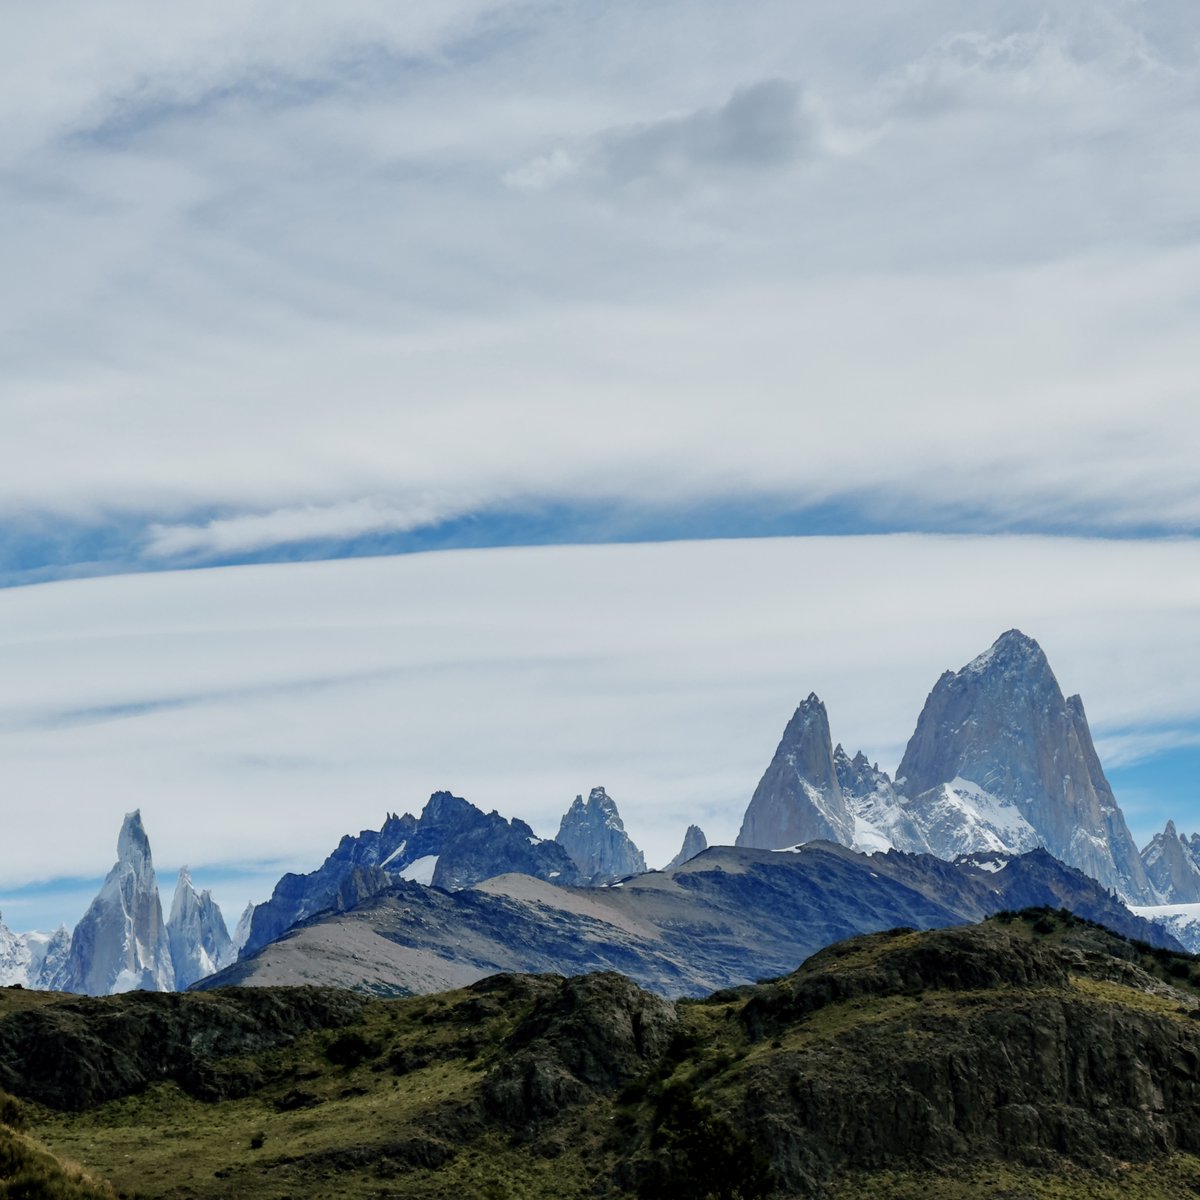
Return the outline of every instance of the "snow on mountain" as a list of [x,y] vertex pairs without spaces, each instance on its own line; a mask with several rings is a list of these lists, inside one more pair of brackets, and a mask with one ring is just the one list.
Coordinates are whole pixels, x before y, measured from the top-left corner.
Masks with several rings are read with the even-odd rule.
[[30,948],[25,938],[12,931],[4,924],[0,913],[0,986],[20,985],[25,986],[29,985],[31,955]]
[[419,817],[389,815],[381,830],[345,836],[319,869],[303,875],[290,873],[278,881],[270,899],[254,908],[239,955],[247,955],[272,941],[301,920],[325,909],[343,911],[405,879],[449,890],[464,888],[496,875],[513,871],[568,884],[578,882],[578,873],[564,849],[555,841],[538,839],[525,822],[482,811],[464,799],[443,791],[432,793]]
[[851,847],[855,840],[855,815],[845,800],[836,772],[825,704],[812,692],[796,710],[785,729],[774,756],[750,800],[735,845],[773,850],[821,838]]
[[904,795],[903,806],[925,835],[935,853],[946,859],[974,851],[1004,850],[1018,852],[1040,846],[1133,902],[1157,898],[1096,754],[1080,697],[1065,698],[1039,645],[1020,631],[1010,630],[958,672],[945,672],[929,694],[897,773],[896,790]]
[[60,990],[93,995],[103,995],[133,990],[174,991],[175,973],[148,841],[138,810],[125,816],[118,842],[118,858],[97,895],[75,929],[63,969],[55,984]]
[[[796,711],[747,808],[737,845],[776,849],[823,839],[868,852],[893,848],[912,853],[931,853],[948,860],[975,853],[1020,854],[1040,847],[1130,900],[1146,902],[1168,895],[1191,899],[1190,890],[1165,892],[1152,884],[1098,760],[1079,696],[1065,698],[1038,643],[1012,629],[958,672],[945,671],[929,694],[894,781],[859,752],[851,759],[840,746],[831,751],[826,708],[812,693]],[[1200,836],[1187,844],[1181,838],[1168,844],[1176,882],[1191,879],[1189,862],[1196,863],[1196,899],[1200,901]],[[1152,860],[1164,851],[1148,847]]]
[[602,884],[645,872],[647,868],[643,855],[626,832],[616,805],[602,786],[591,789],[586,803],[579,794],[562,818],[555,840],[566,852],[578,870],[582,880],[591,885]]
[[1191,953],[1200,955],[1200,902],[1196,903],[1176,903],[1161,905],[1131,906],[1131,911],[1136,915],[1154,922],[1168,931]]
[[175,989],[182,991],[199,979],[207,977],[234,961],[231,939],[219,907],[208,890],[198,893],[193,884],[188,869],[185,865],[179,873],[167,927]]
[[931,847],[923,833],[901,805],[890,777],[860,751],[851,759],[840,744],[834,750],[834,768],[842,794],[855,819],[854,848],[868,852],[893,848],[912,853],[931,853]]

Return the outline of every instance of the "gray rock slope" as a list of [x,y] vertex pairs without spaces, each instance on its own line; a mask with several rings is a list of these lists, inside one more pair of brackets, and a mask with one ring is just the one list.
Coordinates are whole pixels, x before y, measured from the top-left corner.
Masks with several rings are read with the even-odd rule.
[[186,865],[179,873],[167,926],[176,990],[184,990],[196,981],[230,964],[236,958],[228,930],[220,909],[208,890],[197,893]]
[[816,695],[811,693],[793,714],[772,759],[749,803],[735,844],[740,847],[778,849],[822,839],[849,846],[855,842],[855,817],[843,796],[836,770],[826,708]]
[[174,991],[174,971],[149,844],[138,810],[125,816],[118,840],[118,858],[98,894],[75,929],[60,977],[48,983],[59,990],[92,995],[103,995],[134,990]]
[[1168,821],[1164,831],[1156,835],[1141,852],[1141,859],[1151,885],[1166,903],[1200,903],[1200,837],[1193,835],[1190,840],[1178,834],[1173,821]]
[[684,864],[708,848],[708,842],[702,830],[697,825],[693,824],[687,828],[682,845],[680,850],[667,865],[667,870]]
[[1065,698],[1038,643],[1016,630],[1010,630],[959,672],[945,672],[929,695],[897,773],[896,787],[906,795],[905,807],[936,853],[944,857],[990,850],[1021,852],[1040,846],[1133,902],[1152,903],[1156,897],[1124,819],[1096,755],[1080,697]]
[[586,802],[579,795],[562,818],[555,840],[566,852],[576,867],[581,881],[594,886],[646,872],[645,857],[626,832],[616,805],[602,786],[591,790]]
[[451,890],[467,887],[491,876],[514,871],[568,883],[580,882],[577,869],[558,842],[538,838],[524,821],[505,819],[495,812],[486,814],[467,801],[445,791],[432,794],[420,817],[390,815],[380,830],[345,836],[319,869],[307,874],[286,874],[277,884],[270,899],[254,909],[242,954],[249,954],[279,937],[294,924],[322,910],[345,910],[403,880]]
[[604,890],[559,887],[525,876],[507,875],[455,893],[401,883],[349,912],[324,914],[301,924],[277,941],[196,986],[203,989],[228,985],[327,984],[381,993],[432,992],[503,971],[574,973],[616,969],[663,996],[695,995],[791,970],[819,948],[854,934],[902,926],[933,928],[973,921],[996,911],[1032,906],[1065,907],[1127,935],[1179,949],[1163,930],[1135,917],[1092,880],[1039,851],[981,865],[892,852],[867,857],[831,843],[816,842],[793,854],[723,847],[709,849],[676,869],[648,874]]

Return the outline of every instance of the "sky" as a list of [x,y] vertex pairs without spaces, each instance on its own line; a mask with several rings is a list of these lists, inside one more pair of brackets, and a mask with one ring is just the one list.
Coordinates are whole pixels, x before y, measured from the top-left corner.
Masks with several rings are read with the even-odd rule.
[[1185,0],[782,3],[459,0],[421,6],[350,0],[328,11],[242,0],[167,12],[140,0],[5,6],[0,73],[0,634],[0,911],[14,928],[74,921],[111,860],[122,812],[141,806],[162,874],[186,861],[229,911],[266,894],[281,869],[313,867],[343,833],[446,787],[551,833],[574,793],[605,782],[652,860],[668,858],[696,813],[712,838],[729,837],[792,707],[814,688],[830,703],[834,733],[894,767],[928,687],[1013,625],[1041,640],[1066,691],[1082,692],[1108,771],[1140,841],[1166,821],[1199,829],[1200,689],[1193,687],[1200,443],[1196,345],[1200,343],[1200,11]]

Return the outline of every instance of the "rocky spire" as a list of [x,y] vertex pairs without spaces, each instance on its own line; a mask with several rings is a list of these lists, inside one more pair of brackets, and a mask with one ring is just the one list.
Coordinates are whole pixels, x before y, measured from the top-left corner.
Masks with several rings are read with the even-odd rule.
[[667,865],[666,870],[682,865],[704,851],[708,846],[707,840],[702,830],[695,823],[688,826],[680,851],[676,855]]
[[184,865],[179,873],[167,927],[176,990],[184,990],[199,979],[207,977],[234,960],[231,939],[221,912],[208,890],[198,893],[193,885],[188,868]]
[[1039,846],[1134,902],[1153,902],[1154,892],[1096,754],[1079,696],[1065,698],[1042,650],[1035,641],[1016,629],[1005,632],[990,648],[959,671],[943,673],[928,698],[897,773],[896,788],[906,796],[905,806],[938,855],[948,858],[983,851],[1023,852]]
[[118,842],[118,860],[109,873],[101,889],[74,931],[60,986],[62,990],[93,995],[102,995],[135,990],[173,991],[174,971],[149,845],[138,810],[125,816]]
[[602,786],[591,789],[586,803],[579,794],[561,821],[555,840],[566,852],[584,880],[592,886],[646,872],[647,867],[643,855],[626,832],[616,805]]
[[822,838],[848,846],[854,844],[855,818],[844,798],[836,773],[828,720],[824,705],[814,693],[809,695],[790,720],[772,760],[754,792],[736,840],[738,846],[778,849]]
[[1164,831],[1156,835],[1141,852],[1141,858],[1150,882],[1163,903],[1200,903],[1200,867],[1194,849],[1196,839],[1194,835],[1191,843],[1185,838],[1178,834],[1173,821],[1168,821]]

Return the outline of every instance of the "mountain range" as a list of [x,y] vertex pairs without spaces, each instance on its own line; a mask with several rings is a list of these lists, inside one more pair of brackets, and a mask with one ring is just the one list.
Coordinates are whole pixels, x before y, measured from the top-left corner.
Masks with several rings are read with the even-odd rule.
[[[826,706],[812,693],[796,709],[746,809],[735,848],[712,848],[694,824],[665,873],[649,872],[611,797],[599,786],[567,807],[555,839],[540,839],[525,822],[486,812],[447,791],[434,792],[418,816],[389,814],[380,829],[345,836],[317,870],[281,877],[268,900],[244,912],[232,936],[209,892],[197,892],[185,867],[165,921],[141,813],[128,814],[118,837],[118,860],[74,933],[14,935],[0,923],[0,982],[94,994],[130,990],[181,990],[206,979],[257,982],[309,978],[391,990],[429,990],[495,970],[584,970],[591,963],[621,969],[666,994],[688,994],[785,969],[832,939],[903,922],[923,928],[977,918],[1006,906],[1079,903],[1110,924],[1134,919],[1124,907],[1100,904],[1108,891],[1153,918],[1156,906],[1200,902],[1200,837],[1182,838],[1170,824],[1139,855],[1097,757],[1080,698],[1064,696],[1040,646],[1014,629],[965,666],[936,680],[894,778],[865,757],[833,743]],[[1171,912],[1172,929],[1185,944],[1200,947],[1200,925]],[[1069,866],[1095,883],[1087,896],[1049,877]],[[1043,890],[1008,896],[1011,880],[1032,871],[1035,862]],[[878,896],[883,880],[918,894]],[[825,873],[796,870],[796,862],[826,863]],[[768,853],[801,848],[814,851],[797,858]],[[296,958],[302,945],[314,960],[306,967]],[[839,869],[830,868],[834,846],[842,849]],[[423,932],[406,934],[399,913]],[[344,950],[366,938],[370,952]],[[1145,941],[1163,936],[1138,927]]]

